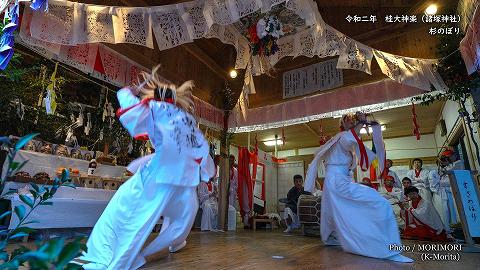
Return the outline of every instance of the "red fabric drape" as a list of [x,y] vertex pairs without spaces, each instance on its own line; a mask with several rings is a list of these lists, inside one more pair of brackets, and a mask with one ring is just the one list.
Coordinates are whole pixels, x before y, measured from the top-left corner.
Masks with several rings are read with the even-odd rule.
[[368,167],[369,161],[365,146],[363,142],[357,134],[355,130],[352,127],[351,132],[353,135],[359,146],[360,154],[360,167],[364,172],[368,170]]
[[[253,210],[253,187],[252,176],[250,173],[250,164],[254,165],[252,174],[255,175],[256,173],[256,168],[258,161],[258,156],[256,150],[252,153],[245,147],[239,147],[238,166],[238,187],[237,192],[240,208],[240,212],[243,219],[246,212],[243,206],[243,202],[246,198],[248,201],[249,210]],[[244,190],[243,188],[246,184],[248,194],[244,194]]]

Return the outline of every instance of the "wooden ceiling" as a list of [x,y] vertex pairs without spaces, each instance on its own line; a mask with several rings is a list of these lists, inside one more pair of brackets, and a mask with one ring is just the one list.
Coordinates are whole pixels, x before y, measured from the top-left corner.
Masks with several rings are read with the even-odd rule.
[[[323,127],[324,135],[333,136],[339,131],[339,119],[329,118],[303,124],[288,126],[283,128],[283,132],[286,139],[285,145],[280,145],[277,150],[287,150],[319,146],[320,127]],[[393,109],[381,111],[373,113],[373,117],[381,124],[386,126],[386,130],[383,133],[384,138],[395,138],[408,136],[412,136],[413,132],[412,115],[410,106],[406,106]],[[416,106],[417,118],[421,134],[429,134],[434,133],[438,118],[443,106],[443,102],[437,102],[429,106]],[[259,143],[259,148],[266,152],[270,152],[274,151],[274,147],[267,147],[261,142],[274,140],[276,134],[282,138],[282,128],[279,128],[249,133],[252,146],[256,135]],[[248,133],[239,133],[234,135],[233,143],[237,145],[248,145]],[[363,139],[369,139],[366,135]]]
[[[321,15],[325,22],[348,36],[374,48],[395,54],[412,57],[427,58],[435,58],[435,47],[437,43],[437,38],[428,34],[429,25],[421,22],[408,24],[400,23],[385,23],[385,15],[420,15],[426,7],[428,1],[412,0],[342,0],[330,1],[316,0]],[[177,84],[190,79],[195,80],[197,88],[193,91],[196,96],[222,109],[222,101],[221,92],[227,81],[238,97],[243,84],[243,71],[234,79],[230,79],[227,72],[234,66],[236,53],[233,46],[224,44],[216,39],[199,39],[191,43],[182,45],[165,51],[160,51],[157,46],[153,49],[129,44],[108,44],[108,46],[147,67],[151,67],[159,63],[162,63],[161,75]],[[299,57],[294,59],[290,58],[283,58],[275,67],[278,71],[274,78],[266,76],[255,77],[256,94],[250,96],[250,107],[258,107],[285,101],[282,97],[282,72],[316,63],[327,59]],[[344,86],[357,85],[385,78],[375,61],[372,61],[372,75],[353,70],[344,70]],[[87,0],[86,3],[117,6],[156,6],[188,2],[183,0]],[[377,23],[349,23],[344,19],[348,15],[377,15]],[[451,0],[436,1],[439,5],[439,12],[445,14],[447,10],[456,6],[457,1]]]

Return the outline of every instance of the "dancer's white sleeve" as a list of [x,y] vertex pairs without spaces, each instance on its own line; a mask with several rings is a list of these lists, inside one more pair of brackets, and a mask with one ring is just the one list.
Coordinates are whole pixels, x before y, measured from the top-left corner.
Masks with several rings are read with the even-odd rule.
[[200,167],[201,171],[200,173],[201,181],[207,182],[212,178],[215,176],[216,169],[213,160],[210,155],[207,155],[206,157],[202,159],[201,165]]
[[153,125],[153,120],[151,111],[150,106],[148,102],[142,102],[135,96],[131,92],[129,88],[124,88],[117,92],[117,96],[119,103],[121,107],[119,111],[117,111],[117,115],[120,121],[130,134],[131,136],[135,137],[149,134],[148,133],[148,128]]
[[319,148],[315,153],[314,159],[313,160],[309,165],[307,172],[304,188],[305,191],[313,193],[315,186],[315,182],[317,178],[318,174],[318,169],[319,163],[323,160],[325,156],[333,145],[336,144],[344,133],[345,132],[340,132],[342,133],[339,133],[323,145],[319,147]]

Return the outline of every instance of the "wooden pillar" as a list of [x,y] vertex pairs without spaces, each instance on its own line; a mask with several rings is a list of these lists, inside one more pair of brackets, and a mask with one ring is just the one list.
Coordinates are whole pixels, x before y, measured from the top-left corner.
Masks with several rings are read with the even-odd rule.
[[223,133],[224,135],[221,142],[220,151],[221,158],[220,161],[220,176],[218,196],[218,217],[217,219],[218,229],[226,231],[227,230],[228,204],[228,198],[230,174],[229,166],[229,149],[230,145],[228,137],[228,123],[229,111],[225,111],[224,120],[224,128]]
[[229,165],[229,159],[224,157],[228,157],[227,153],[229,152],[224,152],[224,147],[221,147],[221,152],[220,171],[220,175],[218,199],[218,219],[217,221],[218,225],[218,229],[226,231],[227,229],[228,202],[228,195],[230,174]]

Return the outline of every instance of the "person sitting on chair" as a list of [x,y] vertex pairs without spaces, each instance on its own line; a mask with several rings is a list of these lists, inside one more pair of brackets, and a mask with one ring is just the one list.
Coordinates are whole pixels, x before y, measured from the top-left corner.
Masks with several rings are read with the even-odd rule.
[[[201,231],[215,231],[217,228],[218,203],[217,200],[217,189],[213,186],[212,182],[213,178],[208,182],[210,183],[200,182],[197,189],[198,195],[200,208],[202,209],[201,226]],[[211,190],[210,192],[209,183],[211,186]]]
[[287,199],[286,206],[284,212],[284,218],[287,225],[287,229],[283,232],[290,233],[294,229],[300,228],[300,222],[297,213],[297,205],[300,195],[304,194],[311,195],[311,193],[304,191],[303,182],[303,177],[300,175],[295,175],[293,178],[294,182],[294,186],[289,191],[287,195]]

